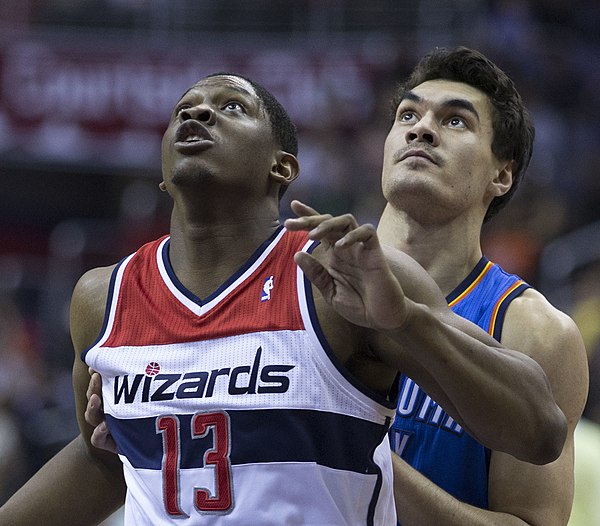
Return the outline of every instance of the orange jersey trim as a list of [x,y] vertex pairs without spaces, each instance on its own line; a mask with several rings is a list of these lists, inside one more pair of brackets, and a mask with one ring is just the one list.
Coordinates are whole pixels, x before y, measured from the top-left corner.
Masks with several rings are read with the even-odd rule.
[[508,289],[504,293],[498,300],[495,305],[491,316],[489,330],[488,328],[488,332],[491,336],[494,334],[495,326],[498,312],[501,306],[504,301],[513,291],[524,283],[522,280],[518,280]]
[[[467,296],[480,282],[487,273],[494,265],[491,261],[488,261],[484,268],[474,281],[456,298],[447,305],[452,308],[455,305]],[[496,308],[494,314],[494,316],[496,312]],[[501,299],[505,298],[503,296]]]

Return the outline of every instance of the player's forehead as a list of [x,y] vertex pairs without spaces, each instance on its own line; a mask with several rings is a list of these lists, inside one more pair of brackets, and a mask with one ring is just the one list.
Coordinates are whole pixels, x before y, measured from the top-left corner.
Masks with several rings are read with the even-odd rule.
[[234,75],[224,74],[222,75],[214,75],[201,79],[197,82],[184,93],[181,98],[183,98],[190,93],[215,92],[226,90],[235,92],[255,100],[259,103],[258,96],[252,84],[245,79]]
[[478,98],[485,95],[481,90],[467,83],[455,80],[441,78],[424,81],[413,88],[413,91],[427,93],[432,95],[437,94],[442,97],[447,94],[456,95],[461,94],[473,98]]
[[491,104],[488,96],[478,88],[463,82],[445,79],[436,79],[426,81],[416,86],[405,94],[403,100],[415,100],[426,105],[439,106],[447,106],[453,103],[465,105],[470,105],[480,113],[489,113]]

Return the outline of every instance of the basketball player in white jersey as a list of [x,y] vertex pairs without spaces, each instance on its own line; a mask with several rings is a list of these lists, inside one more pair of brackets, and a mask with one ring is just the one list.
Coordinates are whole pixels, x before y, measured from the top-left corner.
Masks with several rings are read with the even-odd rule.
[[[0,510],[1,524],[96,524],[124,502],[126,524],[313,524],[396,524],[391,488],[391,456],[385,436],[395,409],[395,377],[402,370],[438,397],[454,420],[485,444],[538,464],[554,460],[562,447],[567,426],[538,364],[523,354],[504,348],[480,329],[450,312],[438,287],[417,263],[401,253],[383,251],[372,226],[358,226],[351,216],[324,217],[298,202],[292,205],[299,218],[280,226],[278,206],[281,193],[298,175],[294,129],[281,106],[262,87],[237,75],[219,74],[202,79],[185,93],[175,108],[163,139],[163,188],[174,200],[170,234],[150,243],[116,265],[88,272],[78,283],[72,300],[71,327],[75,350],[74,383],[81,434],[43,468]],[[104,409],[120,457],[93,449],[90,440],[93,428],[84,422],[89,365],[102,374]]]

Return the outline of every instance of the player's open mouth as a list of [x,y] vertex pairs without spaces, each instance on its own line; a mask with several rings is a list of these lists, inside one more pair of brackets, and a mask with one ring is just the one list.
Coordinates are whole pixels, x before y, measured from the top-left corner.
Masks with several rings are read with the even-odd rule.
[[214,141],[212,136],[208,130],[203,125],[197,121],[191,119],[184,122],[178,129],[176,133],[176,139],[175,146],[178,150],[188,152],[196,151],[205,149],[212,145]]
[[200,136],[189,136],[182,142],[189,143],[194,142],[202,140]]
[[178,129],[176,135],[176,142],[191,142],[205,140],[213,140],[211,133],[199,122],[191,119],[184,122]]

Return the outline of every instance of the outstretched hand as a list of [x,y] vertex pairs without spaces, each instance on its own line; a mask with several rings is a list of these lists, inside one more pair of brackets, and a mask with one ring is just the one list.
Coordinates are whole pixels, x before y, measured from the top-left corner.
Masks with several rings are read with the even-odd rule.
[[375,228],[368,224],[359,226],[355,218],[350,214],[335,217],[321,214],[308,206],[296,200],[291,203],[291,208],[298,217],[285,220],[286,229],[296,231],[303,230],[308,231],[309,238],[320,242],[320,246],[315,250],[315,256],[301,251],[294,256],[296,262],[308,278],[320,291],[327,302],[341,315],[353,324],[379,330],[388,330],[399,329],[405,324],[408,314],[407,302],[401,285],[390,269],[378,238]]
[[117,446],[108,428],[105,418],[102,406],[102,380],[100,374],[94,371],[90,368],[90,373],[91,377],[86,394],[88,401],[85,413],[85,421],[94,428],[91,438],[92,445],[96,447],[113,453],[117,453]]

